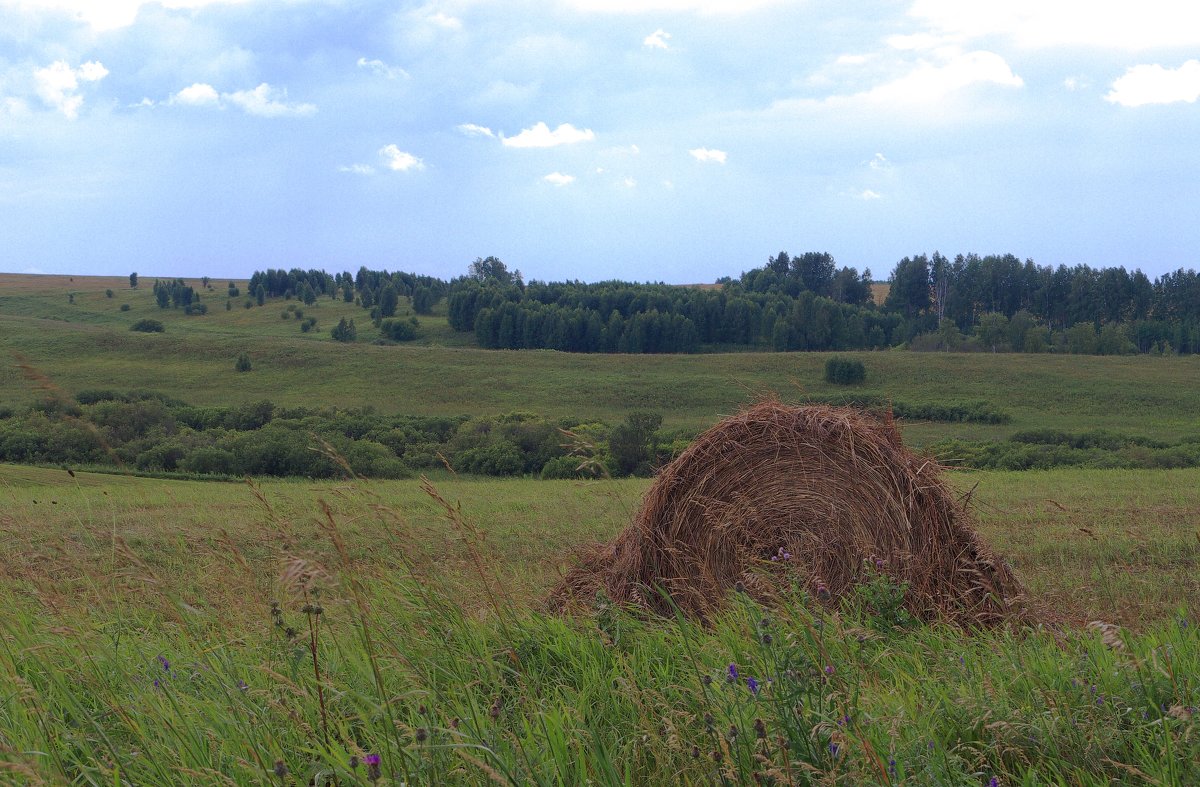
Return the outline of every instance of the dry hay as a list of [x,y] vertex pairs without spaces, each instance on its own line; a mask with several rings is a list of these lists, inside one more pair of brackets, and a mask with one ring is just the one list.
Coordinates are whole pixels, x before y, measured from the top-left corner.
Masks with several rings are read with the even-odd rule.
[[661,471],[645,495],[634,521],[612,543],[588,549],[550,595],[549,606],[558,611],[593,602],[600,590],[612,600],[671,615],[672,604],[703,620],[737,587],[766,603],[787,585],[798,584],[817,598],[834,603],[875,570],[908,587],[904,605],[908,612],[923,620],[946,620],[966,625],[987,625],[1014,615],[1023,589],[1009,568],[978,539],[965,506],[950,490],[937,463],[906,450],[890,417],[882,420],[856,409],[825,406],[790,406],[767,400],[715,425]]

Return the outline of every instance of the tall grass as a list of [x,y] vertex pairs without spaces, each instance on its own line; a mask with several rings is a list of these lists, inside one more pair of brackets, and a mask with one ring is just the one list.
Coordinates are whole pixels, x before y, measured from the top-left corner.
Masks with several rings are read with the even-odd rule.
[[[876,580],[837,611],[823,611],[798,592],[770,611],[735,593],[725,613],[705,628],[685,619],[643,619],[598,598],[590,615],[568,620],[540,614],[530,600],[495,598],[482,606],[464,604],[458,581],[438,564],[405,551],[413,536],[406,517],[359,484],[334,491],[343,498],[312,513],[332,547],[324,564],[312,559],[292,523],[262,500],[278,568],[271,597],[247,598],[252,625],[235,625],[178,599],[158,580],[151,562],[125,556],[126,583],[88,610],[56,614],[29,600],[10,595],[0,634],[0,781],[87,784],[618,784],[1079,784],[1200,782],[1200,630],[1186,612],[1133,633],[1119,629],[962,631],[942,626],[916,626],[897,612],[900,589]],[[465,555],[482,583],[496,582],[477,528],[455,503],[440,497],[447,523],[446,558]],[[386,578],[362,570],[361,558],[343,539],[350,527],[374,534],[375,548],[396,553],[398,569]],[[252,570],[231,545],[230,563]],[[113,536],[113,553],[132,550]]]

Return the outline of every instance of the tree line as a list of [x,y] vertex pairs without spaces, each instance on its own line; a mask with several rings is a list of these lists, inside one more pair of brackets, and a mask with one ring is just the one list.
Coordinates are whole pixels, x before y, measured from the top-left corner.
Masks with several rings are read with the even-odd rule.
[[412,321],[383,323],[396,316],[400,298],[408,298],[414,313],[428,315],[443,300],[450,328],[474,335],[481,347],[501,349],[549,349],[587,353],[680,353],[741,348],[778,351],[875,349],[903,345],[916,350],[960,350],[1115,354],[1135,352],[1200,352],[1200,278],[1194,270],[1180,270],[1152,279],[1138,269],[1043,266],[1011,255],[919,255],[902,259],[889,276],[889,293],[882,304],[874,302],[871,271],[841,265],[827,252],[809,252],[794,256],[783,250],[762,265],[704,288],[607,280],[598,283],[529,281],[495,257],[476,258],[464,276],[445,281],[427,275],[360,269],[356,274],[294,269],[257,271],[249,282],[249,297],[339,298],[361,305],[383,337],[402,342],[417,336]]

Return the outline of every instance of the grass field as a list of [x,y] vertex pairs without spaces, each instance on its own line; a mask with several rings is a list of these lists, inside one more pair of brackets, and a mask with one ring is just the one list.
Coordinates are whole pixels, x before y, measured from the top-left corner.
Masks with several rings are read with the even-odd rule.
[[[784,784],[1103,784],[1115,781],[1186,785],[1200,775],[1195,707],[1200,701],[1200,638],[1197,634],[1200,471],[1069,471],[955,474],[959,489],[973,488],[982,532],[1014,563],[1050,628],[969,635],[939,627],[908,627],[866,610],[814,615],[802,602],[768,611],[739,600],[710,630],[680,623],[649,624],[614,610],[569,622],[541,616],[539,603],[576,546],[611,535],[626,522],[646,481],[435,480],[448,509],[413,482],[231,484],[170,481],[3,466],[0,575],[0,771],[19,783],[333,784],[398,783],[755,783],[767,775]],[[1105,632],[1081,626],[1092,619],[1126,626]],[[280,600],[279,623],[272,626],[272,599]]]
[[[326,299],[305,313],[319,317],[318,333],[301,334],[298,321],[279,318],[285,302],[225,312],[223,294],[209,300],[210,314],[192,317],[155,307],[146,278],[137,291],[115,289],[112,300],[103,295],[108,280],[0,276],[0,353],[14,354],[69,393],[88,388],[151,389],[197,404],[223,404],[268,399],[283,405],[373,406],[384,412],[442,415],[485,414],[524,411],[552,417],[575,416],[618,422],[632,409],[662,412],[666,426],[700,430],[760,395],[773,392],[785,398],[840,393],[843,389],[822,382],[826,353],[737,353],[682,356],[580,355],[546,351],[484,351],[470,346],[438,316],[420,319],[427,338],[412,346],[373,346],[364,340],[374,332],[362,309]],[[983,401],[1012,415],[1012,422],[1001,426],[918,422],[905,425],[906,439],[917,444],[952,436],[967,439],[996,439],[1023,429],[1054,428],[1075,432],[1101,428],[1168,440],[1200,431],[1200,357],[1116,357],[878,352],[849,354],[862,359],[868,371],[866,384],[853,390],[911,403]],[[0,365],[0,402],[29,403],[37,389],[15,364]],[[328,329],[344,314],[360,323],[360,342],[347,346],[328,340]],[[147,315],[165,322],[165,334],[133,334],[127,325]],[[254,372],[238,375],[233,360],[244,350],[253,358]],[[67,304],[68,286],[77,286],[75,304]]]
[[[1200,776],[1200,470],[951,471],[953,487],[972,501],[979,530],[1024,580],[1039,626],[976,632],[905,622],[888,603],[902,588],[876,583],[832,610],[801,594],[768,611],[737,595],[713,625],[645,620],[599,601],[590,614],[566,620],[542,614],[540,602],[579,546],[609,538],[629,522],[648,480],[547,481],[436,476],[426,488],[418,481],[199,483],[0,464],[0,784],[607,784],[1019,785],[1198,784]],[[820,380],[827,354],[744,353],[685,356],[615,356],[478,350],[436,316],[422,319],[425,338],[406,346],[375,346],[364,311],[332,300],[304,310],[320,320],[315,334],[280,316],[284,303],[225,311],[224,280],[201,318],[155,308],[147,276],[133,292],[125,279],[0,275],[0,406],[33,403],[41,386],[157,390],[196,404],[367,405],[393,413],[471,415],[519,411],[617,421],[634,408],[663,412],[668,427],[700,429],[763,393],[824,396],[840,392]],[[1169,440],[1200,431],[1200,358],[926,354],[857,353],[869,370],[861,392],[915,404],[982,401],[1013,416],[1007,425],[908,422],[904,439],[916,444],[949,436],[991,440],[1024,429],[1109,430]],[[330,342],[327,329],[343,314],[361,323],[359,343]],[[144,316],[164,320],[162,335],[131,334],[127,325]],[[233,359],[246,350],[254,371],[236,374]]]

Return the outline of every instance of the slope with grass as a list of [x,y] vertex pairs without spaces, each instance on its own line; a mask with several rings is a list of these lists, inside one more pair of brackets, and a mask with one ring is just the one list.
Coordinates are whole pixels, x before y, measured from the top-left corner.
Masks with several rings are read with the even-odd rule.
[[[376,334],[363,310],[340,301],[322,300],[304,312],[318,318],[318,330],[304,334],[295,319],[280,319],[286,302],[270,301],[263,307],[223,309],[224,293],[209,299],[210,313],[193,317],[155,307],[146,277],[138,291],[117,290],[107,299],[104,280],[0,276],[0,353],[22,362],[69,393],[89,388],[152,389],[198,405],[270,400],[282,405],[374,406],[385,412],[440,415],[491,414],[521,410],[551,417],[576,416],[619,422],[631,409],[662,412],[666,426],[700,430],[765,392],[790,398],[837,395],[845,390],[822,381],[827,353],[740,353],[681,356],[577,355],[548,351],[484,351],[446,327],[444,316],[419,317],[424,338],[404,345],[376,346],[368,342]],[[1200,430],[1195,414],[1200,411],[1200,356],[1166,358],[877,352],[848,354],[867,365],[867,381],[853,391],[912,404],[982,402],[1013,417],[1006,425],[912,422],[905,437],[916,445],[944,438],[997,439],[1022,430],[1052,428],[1073,432],[1103,429],[1168,440]],[[37,385],[13,363],[0,364],[0,402],[28,404],[37,397]],[[344,315],[360,324],[360,342],[346,345],[329,340],[328,330]],[[163,320],[167,331],[153,335],[130,333],[128,326],[143,316]],[[241,352],[249,354],[255,370],[238,374],[233,365]],[[75,287],[75,304],[67,303],[68,287]]]

